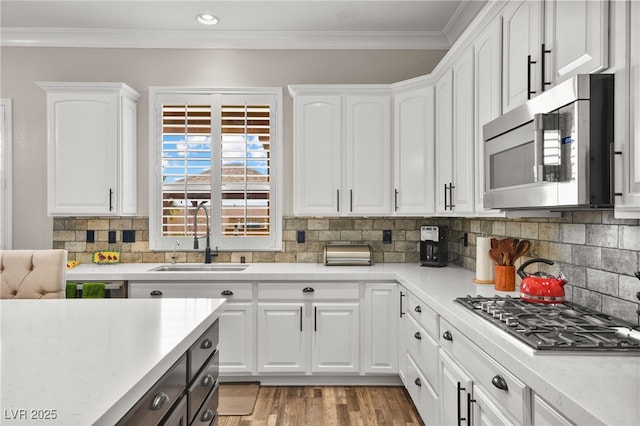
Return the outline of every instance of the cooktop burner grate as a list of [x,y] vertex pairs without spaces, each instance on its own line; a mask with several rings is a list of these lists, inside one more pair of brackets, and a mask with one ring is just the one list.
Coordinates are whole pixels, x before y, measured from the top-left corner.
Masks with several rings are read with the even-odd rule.
[[640,351],[640,328],[623,320],[596,311],[574,303],[566,302],[562,304],[538,304],[507,296],[484,297],[480,296],[466,296],[455,300],[478,315],[537,350],[552,351]]

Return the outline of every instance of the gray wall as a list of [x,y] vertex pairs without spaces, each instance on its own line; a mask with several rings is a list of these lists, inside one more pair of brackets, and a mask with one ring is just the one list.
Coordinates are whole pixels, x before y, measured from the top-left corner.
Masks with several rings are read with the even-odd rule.
[[13,98],[14,130],[14,228],[14,248],[48,248],[52,246],[53,227],[51,218],[46,216],[46,128],[45,93],[33,83],[37,81],[114,81],[127,83],[143,94],[138,106],[138,173],[139,215],[148,215],[148,87],[158,85],[227,87],[258,86],[283,86],[284,108],[284,133],[285,183],[284,214],[290,214],[292,210],[291,168],[292,164],[292,102],[285,87],[290,84],[354,83],[365,84],[387,84],[427,74],[431,71],[447,51],[424,51],[272,50],[123,49],[35,48],[2,47],[0,51],[0,97]]

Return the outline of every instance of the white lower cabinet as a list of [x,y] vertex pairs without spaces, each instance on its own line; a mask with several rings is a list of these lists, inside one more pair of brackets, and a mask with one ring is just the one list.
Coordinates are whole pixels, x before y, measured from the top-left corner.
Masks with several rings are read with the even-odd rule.
[[461,333],[445,320],[440,318],[440,348],[442,418],[444,425],[459,424],[464,420],[466,424],[525,424],[528,417],[528,403],[530,396],[530,389],[507,370],[483,352]]
[[531,424],[537,426],[569,426],[575,424],[566,418],[559,412],[535,393],[532,394],[532,420]]
[[413,401],[413,402],[425,425],[437,425],[441,424],[438,417],[439,409],[439,399],[437,393],[424,375],[411,356],[407,352],[406,357],[406,374],[407,380],[405,385]]
[[364,316],[362,329],[363,335],[363,355],[364,361],[363,372],[374,374],[398,374],[398,322],[399,318],[398,287],[397,283],[365,283],[364,288],[364,299],[363,310]]
[[253,285],[249,283],[219,283],[174,281],[156,282],[139,282],[131,281],[129,285],[129,298],[177,298],[190,297],[199,298],[203,297],[216,298],[224,297],[227,301],[220,314],[219,339],[220,356],[219,365],[221,374],[251,374],[255,372],[255,346],[254,342],[255,330],[255,304],[253,300]]
[[258,373],[360,373],[360,283],[269,283],[258,285]]

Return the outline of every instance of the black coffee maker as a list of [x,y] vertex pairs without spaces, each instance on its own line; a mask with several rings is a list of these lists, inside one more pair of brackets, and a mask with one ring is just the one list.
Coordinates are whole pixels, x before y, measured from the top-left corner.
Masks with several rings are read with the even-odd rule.
[[421,226],[420,239],[420,260],[422,266],[435,267],[445,267],[448,263],[448,226],[424,226]]

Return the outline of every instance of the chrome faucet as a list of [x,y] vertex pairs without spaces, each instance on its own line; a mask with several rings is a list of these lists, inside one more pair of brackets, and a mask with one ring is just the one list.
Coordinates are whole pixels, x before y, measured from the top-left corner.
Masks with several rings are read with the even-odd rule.
[[199,248],[197,227],[198,223],[197,219],[198,217],[198,213],[201,208],[204,210],[206,219],[206,238],[205,257],[204,264],[210,264],[212,255],[210,245],[210,231],[209,216],[203,202],[197,206],[194,216],[194,250]]
[[180,244],[179,240],[176,240],[174,244],[174,246],[173,253],[171,257],[172,261],[172,262],[170,263],[175,264],[177,260],[176,252],[177,248]]

